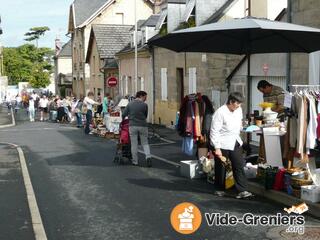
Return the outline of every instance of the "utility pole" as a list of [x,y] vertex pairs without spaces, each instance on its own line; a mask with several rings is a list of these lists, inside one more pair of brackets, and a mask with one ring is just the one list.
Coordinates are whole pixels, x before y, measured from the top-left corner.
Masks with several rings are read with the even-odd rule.
[[[138,53],[137,48],[138,43],[137,30],[137,0],[134,0],[134,11],[135,27],[134,37],[135,47],[135,70],[134,83],[134,87],[135,91],[137,91],[137,87],[139,85],[137,84],[138,78],[138,55],[137,57]],[[132,93],[135,94],[135,93],[136,92]]]

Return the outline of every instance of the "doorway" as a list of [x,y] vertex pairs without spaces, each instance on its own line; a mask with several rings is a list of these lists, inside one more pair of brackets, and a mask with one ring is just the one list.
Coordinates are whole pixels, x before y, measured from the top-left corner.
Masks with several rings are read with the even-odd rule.
[[177,68],[176,71],[176,75],[177,91],[177,102],[180,103],[181,103],[184,97],[184,77],[183,68]]

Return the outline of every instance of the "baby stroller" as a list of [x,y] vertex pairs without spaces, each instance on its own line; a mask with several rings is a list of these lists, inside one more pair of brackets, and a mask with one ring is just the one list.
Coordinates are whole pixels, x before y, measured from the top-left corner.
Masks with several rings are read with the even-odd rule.
[[118,141],[117,146],[116,153],[114,158],[114,162],[120,164],[131,161],[132,157],[131,152],[131,148],[129,130],[129,121],[127,118],[120,123],[120,132],[119,143]]

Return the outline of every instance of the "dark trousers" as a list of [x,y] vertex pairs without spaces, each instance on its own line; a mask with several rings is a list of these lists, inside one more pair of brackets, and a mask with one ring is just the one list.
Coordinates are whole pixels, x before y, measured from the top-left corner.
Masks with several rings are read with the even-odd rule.
[[[247,190],[247,180],[244,171],[245,161],[243,157],[242,156],[242,152],[240,147],[238,143],[236,143],[236,145],[233,151],[231,150],[227,150],[221,149],[223,156],[230,159],[232,167],[233,175],[235,182],[235,186],[237,190],[237,191],[241,192]],[[223,165],[219,159],[215,159],[215,186],[217,190],[224,190],[226,173],[225,169]]]
[[92,118],[92,112],[91,110],[87,110],[86,116],[86,120],[85,133],[88,134],[89,134],[90,130],[90,125]]

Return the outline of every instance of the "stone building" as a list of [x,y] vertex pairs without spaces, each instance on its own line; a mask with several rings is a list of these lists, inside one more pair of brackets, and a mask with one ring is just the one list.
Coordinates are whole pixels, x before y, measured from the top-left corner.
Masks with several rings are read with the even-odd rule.
[[[212,100],[216,109],[223,104],[227,94],[228,86],[226,79],[242,58],[241,56],[221,54],[203,53],[177,53],[166,49],[155,47],[154,52],[155,102],[155,114],[154,119],[156,123],[167,125],[175,124],[176,114],[180,106],[181,99],[188,94],[199,92],[206,95]],[[157,26],[161,35],[176,29],[202,25],[203,24],[243,17],[248,14],[248,2],[243,0],[229,0],[214,1],[200,0],[180,1],[168,0],[167,4],[163,4],[159,20]],[[266,17],[267,13],[267,0],[260,0],[251,3],[251,16],[262,17]]]
[[92,26],[88,48],[88,51],[86,59],[86,63],[88,63],[90,67],[90,74],[89,89],[93,90],[95,96],[106,93],[110,93],[114,97],[119,94],[118,90],[118,86],[114,86],[110,87],[107,82],[108,78],[112,76],[119,80],[118,64],[115,59],[115,54],[126,46],[130,40],[130,33],[129,31],[132,27],[132,25],[120,25],[96,24]]
[[[68,32],[71,36],[72,54],[72,59],[73,89],[74,95],[86,94],[89,89],[90,73],[89,65],[85,63],[88,47],[89,37],[91,30],[91,24],[115,24],[134,25],[135,15],[133,10],[135,6],[135,1],[129,0],[89,0],[91,1],[83,0],[75,0],[70,6],[68,28]],[[146,0],[137,0],[136,3],[137,14],[140,18],[147,19],[154,11],[154,1]]]
[[[147,44],[148,40],[159,32],[155,30],[155,26],[160,16],[161,15],[153,14],[146,20],[138,23],[138,37],[139,35],[137,50],[137,60],[138,64],[137,81],[136,85],[134,80],[135,74],[135,44],[133,38],[128,45],[116,54],[117,60],[119,64],[120,78],[120,83],[119,90],[122,96],[130,95],[134,95],[136,91],[142,90],[146,91],[148,95],[147,100],[148,108],[149,112],[147,121],[153,122],[154,110],[154,90],[152,57],[152,53],[149,48]],[[134,29],[131,29],[131,36],[134,31]]]
[[55,78],[56,86],[57,90],[56,93],[61,96],[70,96],[72,93],[72,60],[71,45],[71,41],[70,39],[67,43],[62,46],[61,50],[57,54],[54,59],[55,61]]
[[[287,54],[290,56],[288,66],[288,84],[311,84],[320,85],[319,77],[320,79],[320,51],[310,54],[301,53],[297,53]],[[313,0],[305,1],[301,0],[297,1],[288,0],[288,21],[293,23],[313,27],[320,28],[320,19],[319,17],[320,1]]]

